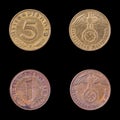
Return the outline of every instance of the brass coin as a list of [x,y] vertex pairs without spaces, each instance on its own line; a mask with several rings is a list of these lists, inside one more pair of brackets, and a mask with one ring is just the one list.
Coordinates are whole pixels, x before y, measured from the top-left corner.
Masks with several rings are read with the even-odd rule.
[[48,100],[48,99],[50,95],[50,85],[48,80],[45,76],[45,75],[38,71],[29,69],[30,70],[25,70],[18,73],[13,79],[10,85],[10,95],[14,103],[19,107],[25,110],[35,110],[42,107]]
[[104,74],[99,71],[91,69],[87,69],[89,70],[84,70],[78,73],[73,79],[70,86],[70,94],[73,101],[77,106],[85,110],[95,110],[103,106],[108,100],[110,96],[111,90],[110,84],[107,78]]
[[26,9],[22,11],[21,11],[14,16],[10,23],[9,29],[9,33],[12,40],[15,45],[23,50],[29,51],[33,51],[38,49],[42,47],[46,44],[49,39],[51,32],[51,28],[50,23],[47,17],[41,12],[37,10],[31,9]]
[[106,16],[102,13],[96,10],[92,9],[85,9],[87,10],[83,10],[77,13],[72,19],[69,26],[69,31],[70,37],[73,43],[79,48],[86,51],[93,51],[101,48],[108,42],[111,32],[111,27],[109,22]]

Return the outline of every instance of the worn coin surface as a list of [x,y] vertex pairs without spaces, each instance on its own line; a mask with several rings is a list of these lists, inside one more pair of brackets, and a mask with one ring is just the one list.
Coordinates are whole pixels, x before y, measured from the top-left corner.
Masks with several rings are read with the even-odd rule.
[[70,94],[73,101],[77,106],[85,110],[95,110],[103,106],[108,100],[110,96],[111,90],[110,84],[106,76],[102,73],[96,70],[90,69],[86,70],[84,70],[78,73],[73,79],[70,86]]
[[21,108],[25,110],[34,110],[40,108],[48,101],[50,94],[50,85],[48,80],[45,76],[45,75],[38,71],[29,69],[30,70],[25,70],[17,74],[13,79],[10,85],[10,95],[15,104]]
[[92,9],[85,9],[87,10],[83,10],[77,13],[72,19],[69,26],[69,31],[70,37],[73,43],[79,48],[86,51],[93,51],[101,48],[108,42],[111,32],[111,28],[110,23],[107,18],[104,14],[96,10]]
[[24,50],[29,51],[33,51],[38,49],[42,47],[48,42],[51,32],[51,28],[50,23],[47,17],[41,12],[37,10],[31,9],[25,9],[16,14],[12,19],[10,23],[9,30],[9,32],[11,39],[16,46]]

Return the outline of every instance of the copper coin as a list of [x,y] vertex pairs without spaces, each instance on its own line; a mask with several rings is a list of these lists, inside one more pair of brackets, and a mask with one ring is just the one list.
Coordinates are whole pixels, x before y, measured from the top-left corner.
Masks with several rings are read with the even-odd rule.
[[10,23],[9,30],[9,32],[11,39],[15,45],[23,50],[29,51],[33,51],[38,49],[42,47],[46,44],[49,39],[51,32],[51,28],[50,23],[47,17],[41,12],[37,10],[31,9],[26,9],[17,13],[12,19]]
[[96,10],[92,9],[85,9],[87,10],[83,10],[77,13],[72,19],[69,26],[69,31],[70,37],[73,43],[79,48],[86,51],[93,51],[101,48],[108,42],[111,32],[110,22],[108,20],[106,16],[102,13]]
[[40,108],[47,102],[50,95],[50,85],[48,80],[45,76],[45,75],[38,71],[34,70],[30,70],[32,69],[28,70],[25,70],[17,74],[13,79],[10,86],[10,95],[15,104],[21,108],[25,110],[34,110]]
[[110,96],[111,90],[110,84],[106,76],[102,73],[96,70],[88,69],[89,70],[84,70],[78,73],[73,79],[70,86],[70,94],[73,101],[77,106],[85,110],[95,110],[103,106],[108,100]]

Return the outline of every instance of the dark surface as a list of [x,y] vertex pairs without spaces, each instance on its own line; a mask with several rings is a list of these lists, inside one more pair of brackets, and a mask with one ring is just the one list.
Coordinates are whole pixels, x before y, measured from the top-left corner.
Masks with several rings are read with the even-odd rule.
[[[61,0],[57,1],[47,0],[19,0],[15,1],[11,0],[9,6],[4,8],[5,9],[0,8],[1,15],[0,22],[0,56],[1,54],[0,61],[0,72],[1,76],[0,83],[0,112],[4,112],[15,113],[15,112],[22,113],[40,115],[44,115],[49,117],[49,114],[54,115],[58,113],[62,117],[65,113],[67,117],[70,115],[73,117],[78,116],[78,118],[85,117],[90,117],[90,119],[94,118],[94,115],[98,115],[103,118],[111,116],[115,106],[113,101],[114,91],[115,72],[114,68],[114,56],[115,52],[114,46],[115,48],[115,43],[113,34],[114,28],[112,31],[110,39],[108,43],[102,48],[96,51],[92,52],[88,52],[81,50],[74,46],[69,37],[68,28],[69,28],[69,24],[73,16],[81,10],[86,9],[95,9],[100,11],[106,15],[109,20],[111,24],[111,29],[113,26],[113,1],[111,0],[69,0],[65,3]],[[51,24],[52,31],[51,36],[47,44],[43,48],[36,51],[30,52],[24,51],[16,47],[12,42],[9,36],[9,24],[13,16],[18,12],[24,9],[29,9],[35,9],[39,10],[45,14],[48,18]],[[70,97],[69,93],[69,89],[70,83],[73,77],[79,72],[87,68],[91,69],[95,69],[100,71],[106,75],[110,81],[112,88],[112,93],[110,98],[106,105],[99,109],[94,111],[86,111],[79,108],[73,103]],[[26,111],[19,108],[14,104],[10,97],[9,93],[9,89],[10,83],[12,79],[17,73],[21,71],[29,68],[38,70],[45,74],[49,80],[51,85],[51,95],[49,101],[40,109],[33,111]],[[5,6],[5,2],[1,6]]]

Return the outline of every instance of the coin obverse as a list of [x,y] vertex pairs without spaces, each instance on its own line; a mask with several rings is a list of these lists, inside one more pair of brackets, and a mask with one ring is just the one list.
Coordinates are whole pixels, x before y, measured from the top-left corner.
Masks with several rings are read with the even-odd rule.
[[97,50],[101,48],[108,42],[111,32],[111,28],[110,23],[107,18],[104,14],[96,10],[92,9],[85,9],[87,10],[83,10],[77,13],[72,19],[69,26],[69,34],[71,39],[74,44],[74,45],[83,50],[88,51],[92,51]]
[[73,79],[70,86],[70,94],[73,101],[78,107],[83,109],[86,110],[95,110],[105,105],[105,104],[108,100],[110,96],[111,90],[110,84],[106,76],[102,73],[96,70],[90,69],[86,70],[84,70],[78,73]]
[[14,103],[19,107],[25,110],[35,110],[42,107],[48,100],[50,95],[50,85],[48,80],[45,76],[45,75],[38,71],[34,70],[24,70],[20,72],[13,78],[13,79],[10,85],[10,95]]
[[51,32],[51,28],[50,23],[47,17],[41,12],[37,10],[31,9],[26,9],[17,13],[12,19],[10,23],[9,30],[10,37],[14,44],[18,47],[23,50],[29,51],[33,51],[38,49],[42,47],[48,42]]

